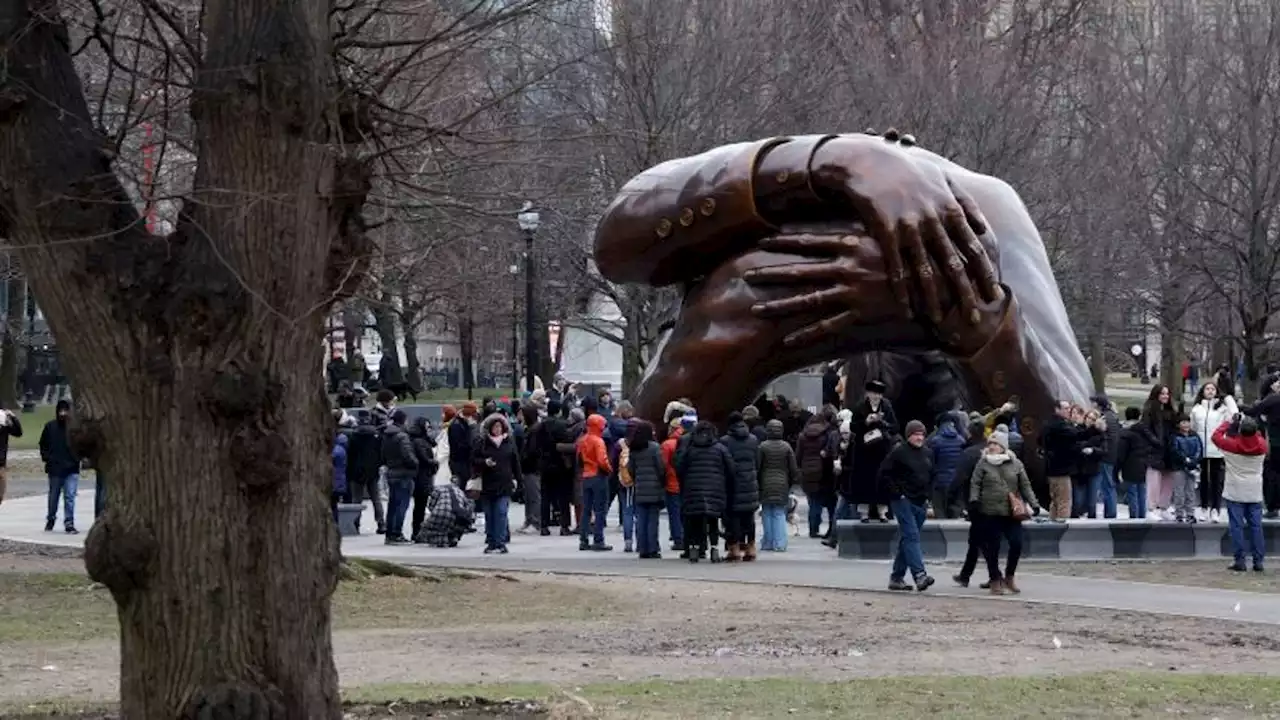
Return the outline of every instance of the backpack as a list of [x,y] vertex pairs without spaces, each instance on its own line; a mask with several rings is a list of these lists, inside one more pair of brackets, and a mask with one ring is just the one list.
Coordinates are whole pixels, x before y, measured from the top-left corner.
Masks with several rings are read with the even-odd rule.
[[630,453],[626,441],[623,440],[618,443],[619,450],[617,464],[619,481],[622,487],[632,487],[635,482],[629,467]]

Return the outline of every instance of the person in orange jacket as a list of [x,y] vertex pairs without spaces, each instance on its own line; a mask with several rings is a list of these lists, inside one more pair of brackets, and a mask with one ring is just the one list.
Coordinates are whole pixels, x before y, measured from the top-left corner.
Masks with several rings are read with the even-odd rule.
[[685,550],[680,482],[675,467],[675,456],[681,439],[685,432],[682,416],[670,419],[668,437],[661,445],[661,454],[667,469],[665,502],[668,518],[671,547],[673,551],[683,552]]
[[[586,418],[586,431],[577,443],[577,463],[580,468],[583,510],[580,526],[580,550],[603,552],[613,550],[604,540],[604,524],[608,510],[609,496],[609,486],[608,479],[612,471],[607,449],[603,437],[606,421],[602,415],[592,414]],[[593,531],[593,542],[589,542],[588,532]]]

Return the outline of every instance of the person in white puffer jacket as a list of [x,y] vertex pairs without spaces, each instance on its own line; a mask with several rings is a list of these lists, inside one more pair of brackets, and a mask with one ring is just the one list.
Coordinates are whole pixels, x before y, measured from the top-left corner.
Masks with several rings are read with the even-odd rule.
[[1225,479],[1225,469],[1222,449],[1211,442],[1212,434],[1222,423],[1231,419],[1239,411],[1236,402],[1230,394],[1220,395],[1216,383],[1208,382],[1200,388],[1190,414],[1193,431],[1200,436],[1205,449],[1205,454],[1200,463],[1199,508],[1196,514],[1199,522],[1222,522],[1226,519],[1222,507],[1222,497]]

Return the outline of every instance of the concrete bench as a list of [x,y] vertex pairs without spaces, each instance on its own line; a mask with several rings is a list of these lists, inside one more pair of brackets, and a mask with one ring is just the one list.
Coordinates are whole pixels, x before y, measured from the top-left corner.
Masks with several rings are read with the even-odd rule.
[[344,537],[351,536],[357,536],[360,534],[358,524],[364,508],[363,503],[339,503],[337,507],[337,518],[340,535]]
[[[1024,557],[1040,559],[1084,560],[1162,558],[1211,558],[1230,557],[1232,553],[1227,523],[1186,524],[1140,520],[1074,520],[1063,523],[1032,520],[1024,523]],[[885,523],[842,520],[837,523],[838,556],[851,559],[888,560],[894,557],[899,539],[896,522]],[[962,561],[968,549],[969,523],[958,520],[928,521],[922,531],[921,542],[924,558],[935,561]],[[1263,524],[1268,556],[1280,552],[1280,521],[1267,520]]]

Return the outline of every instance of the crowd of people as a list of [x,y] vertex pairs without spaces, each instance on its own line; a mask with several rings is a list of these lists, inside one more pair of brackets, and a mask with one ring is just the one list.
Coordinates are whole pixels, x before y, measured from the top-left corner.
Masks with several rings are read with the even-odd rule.
[[[700,418],[690,401],[672,400],[661,418],[638,418],[627,401],[536,390],[517,401],[446,406],[440,431],[421,418],[409,424],[390,391],[381,391],[372,409],[337,410],[334,500],[371,498],[378,529],[390,544],[416,542],[452,548],[483,514],[486,553],[506,553],[513,533],[508,519],[513,498],[525,504],[519,532],[576,537],[582,552],[610,552],[604,532],[615,504],[627,553],[660,560],[659,517],[668,514],[670,550],[691,562],[754,561],[759,552],[786,552],[800,492],[807,499],[808,536],[834,548],[836,521],[897,522],[900,542],[890,576],[890,589],[923,591],[934,584],[921,553],[920,532],[929,518],[970,520],[970,554],[954,581],[966,587],[980,557],[985,560],[992,593],[1019,592],[1015,576],[1023,545],[1023,523],[1043,511],[1024,463],[1019,408],[1012,402],[985,412],[955,410],[931,419],[899,418],[882,382],[870,381],[857,401],[840,410],[837,397],[815,412],[783,397],[765,398],[730,415],[722,429]],[[1055,523],[1085,517],[1116,519],[1123,503],[1133,519],[1176,522],[1227,522],[1235,550],[1231,569],[1263,571],[1262,525],[1268,437],[1280,439],[1280,375],[1271,393],[1254,406],[1240,407],[1212,382],[1200,387],[1188,414],[1174,405],[1171,389],[1157,385],[1142,408],[1126,408],[1123,423],[1105,395],[1083,407],[1064,401],[1044,426],[1041,459],[1048,475],[1047,520]],[[450,484],[435,486],[437,443],[447,443]],[[380,471],[389,486],[385,512],[376,491]],[[412,502],[411,532],[403,528]],[[1003,570],[999,554],[1008,546]]]

